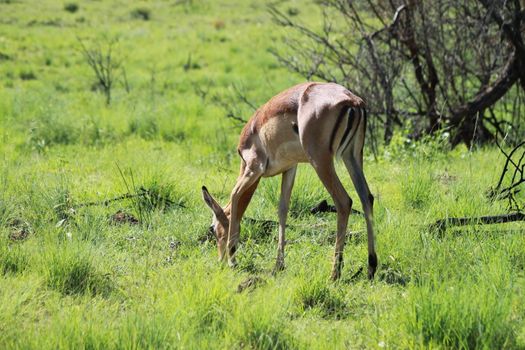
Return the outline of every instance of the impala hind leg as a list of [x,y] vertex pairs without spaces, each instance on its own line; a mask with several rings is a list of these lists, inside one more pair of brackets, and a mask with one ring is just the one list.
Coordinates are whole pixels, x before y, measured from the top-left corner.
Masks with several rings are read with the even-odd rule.
[[351,212],[352,201],[344,188],[337,175],[334,165],[332,154],[315,154],[310,154],[312,164],[322,182],[334,201],[337,212],[337,232],[334,256],[334,261],[331,276],[332,280],[336,280],[341,276],[341,272],[343,265],[343,254],[346,236],[346,232],[350,210]]
[[280,271],[285,268],[284,260],[285,236],[285,230],[287,217],[288,213],[291,194],[294,183],[297,167],[298,166],[294,166],[283,173],[282,178],[280,199],[278,212],[279,220],[279,237],[277,257],[274,272]]
[[239,239],[240,229],[240,222],[247,206],[263,173],[263,167],[260,162],[252,162],[245,166],[237,181],[237,182],[232,191],[230,199],[230,220],[228,232],[227,251],[228,249],[228,262],[230,266],[236,266],[235,255]]
[[373,204],[374,198],[370,191],[364,175],[362,163],[362,155],[349,152],[343,156],[343,160],[351,178],[362,204],[367,226],[368,244],[368,275],[369,279],[373,279],[377,266],[378,261],[375,249],[375,245],[373,225]]

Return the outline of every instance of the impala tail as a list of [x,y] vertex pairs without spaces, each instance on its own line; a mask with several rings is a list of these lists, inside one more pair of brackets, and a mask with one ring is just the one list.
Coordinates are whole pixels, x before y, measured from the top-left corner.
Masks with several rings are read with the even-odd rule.
[[[341,158],[343,153],[357,144],[356,141],[360,141],[363,145],[366,131],[366,126],[367,112],[365,108],[346,106],[342,108],[342,109],[334,129],[334,134],[336,133],[338,128],[346,125],[343,135],[335,153],[337,158]],[[363,146],[361,145],[361,150]]]

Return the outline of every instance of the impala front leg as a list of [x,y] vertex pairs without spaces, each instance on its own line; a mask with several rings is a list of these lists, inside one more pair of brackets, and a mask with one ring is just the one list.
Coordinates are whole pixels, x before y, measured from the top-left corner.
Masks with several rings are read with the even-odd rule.
[[277,257],[274,272],[280,271],[285,268],[284,259],[284,250],[286,242],[285,239],[285,230],[292,188],[293,188],[295,176],[296,174],[297,166],[295,166],[284,172],[282,177],[281,192],[278,216],[279,214],[279,237]]
[[227,249],[228,251],[228,262],[230,266],[234,267],[236,264],[235,254],[239,240],[240,230],[240,222],[245,209],[249,205],[245,201],[249,202],[255,188],[252,191],[252,186],[255,186],[260,178],[262,173],[262,167],[257,164],[251,164],[251,167],[245,167],[243,172],[239,178],[232,192],[230,200],[231,207],[230,216],[230,223],[228,233]]

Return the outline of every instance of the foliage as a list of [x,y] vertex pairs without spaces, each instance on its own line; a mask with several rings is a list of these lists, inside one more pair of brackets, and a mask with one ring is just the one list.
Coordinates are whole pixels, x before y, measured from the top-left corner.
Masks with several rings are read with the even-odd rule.
[[132,11],[131,13],[131,17],[135,19],[140,19],[146,21],[150,20],[151,15],[151,11],[147,8],[143,7],[139,8],[137,8]]
[[79,9],[79,5],[77,3],[69,2],[71,3],[66,3],[64,6],[64,10],[68,11],[66,12],[74,13],[78,11]]
[[374,140],[382,137],[387,145],[398,127],[404,127],[409,120],[412,138],[418,139],[422,136],[445,130],[451,133],[450,142],[452,146],[487,143],[494,140],[498,133],[504,134],[515,143],[521,142],[523,117],[522,109],[525,84],[525,46],[522,36],[525,20],[523,3],[517,2],[478,0],[459,4],[452,0],[420,1],[369,1],[361,3],[343,0],[326,0],[318,3],[322,10],[321,25],[294,19],[291,13],[286,14],[277,4],[270,7],[272,16],[277,23],[291,31],[286,42],[287,50],[274,50],[276,57],[291,70],[300,73],[308,79],[314,77],[347,85],[366,99],[372,115],[377,115],[368,126]]

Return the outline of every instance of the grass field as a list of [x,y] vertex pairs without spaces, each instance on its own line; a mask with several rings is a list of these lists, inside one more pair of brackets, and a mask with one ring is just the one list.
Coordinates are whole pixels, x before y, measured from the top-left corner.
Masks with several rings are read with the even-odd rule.
[[[0,349],[225,348],[284,349],[379,348],[525,348],[525,230],[522,224],[454,228],[441,235],[427,229],[434,220],[450,216],[486,215],[505,212],[504,203],[488,203],[484,193],[497,182],[503,158],[496,149],[468,150],[462,146],[450,151],[441,140],[409,145],[400,136],[376,158],[366,155],[365,172],[376,199],[375,214],[379,271],[373,283],[366,279],[366,243],[363,217],[352,215],[342,280],[329,282],[336,225],[334,214],[310,215],[309,208],[329,197],[309,165],[299,166],[287,233],[286,270],[275,276],[271,274],[276,254],[278,232],[248,221],[242,225],[239,266],[235,271],[218,263],[215,242],[204,239],[212,215],[201,199],[200,188],[204,183],[224,205],[238,173],[237,141],[240,125],[225,117],[228,107],[245,120],[252,109],[238,100],[238,89],[257,106],[281,90],[304,80],[279,66],[269,50],[281,47],[284,31],[273,24],[263,1],[84,1],[80,2],[0,0],[0,247]],[[111,103],[108,107],[80,47],[104,47],[115,39],[114,57],[126,70],[117,70]],[[262,181],[246,216],[258,220],[277,220],[280,177]],[[304,21],[318,21],[318,8],[310,1],[287,1],[280,7]],[[357,208],[361,209],[348,177],[340,163],[337,168]],[[119,210],[134,216],[140,224],[111,219]],[[142,193],[146,195],[99,205],[103,201],[128,193]]]

